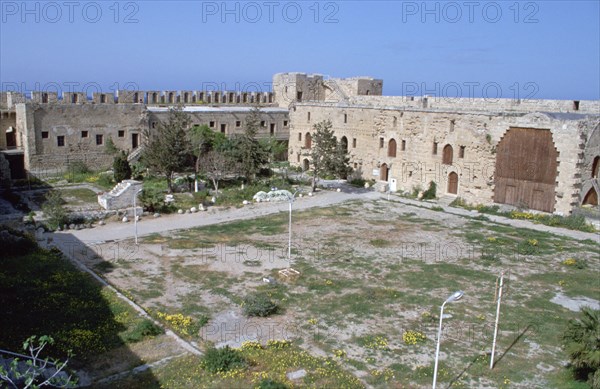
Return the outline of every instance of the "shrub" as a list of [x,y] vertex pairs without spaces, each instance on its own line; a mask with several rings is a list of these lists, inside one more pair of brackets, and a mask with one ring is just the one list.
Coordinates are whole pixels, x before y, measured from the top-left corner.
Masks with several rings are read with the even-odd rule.
[[270,299],[266,294],[262,293],[257,293],[246,296],[244,300],[244,312],[247,316],[251,316],[266,317],[277,312],[279,308],[277,304]]
[[60,193],[56,191],[51,191],[46,194],[46,200],[42,206],[42,210],[46,219],[46,222],[50,229],[56,229],[64,224],[68,222],[68,218],[67,213],[63,205],[64,202],[60,195]]
[[436,186],[435,182],[431,181],[428,188],[423,194],[422,200],[426,200],[435,199],[436,197],[436,190],[437,186]]
[[600,310],[595,310],[589,307],[583,307],[579,318],[570,320],[563,336],[564,347],[570,359],[570,366],[576,379],[581,380],[587,380],[590,385],[594,388],[599,387],[594,385],[600,381],[600,339],[598,334],[600,334]]
[[6,226],[0,226],[0,247],[2,247],[2,254],[6,256],[15,255],[24,255],[36,248],[37,244],[35,242],[30,236]]
[[240,352],[227,346],[220,349],[211,348],[207,350],[202,360],[202,364],[203,368],[213,373],[225,372],[237,368],[244,368],[248,365],[246,361],[243,357]]
[[127,155],[123,152],[114,157],[113,164],[113,174],[115,182],[120,182],[127,179],[130,179],[132,175],[132,170],[130,165],[127,159]]
[[145,319],[140,322],[137,325],[131,332],[125,335],[124,340],[129,343],[132,343],[140,341],[146,337],[152,337],[157,336],[163,333],[162,328],[157,325],[152,321],[148,319]]
[[366,180],[362,178],[355,178],[350,181],[350,185],[361,188],[365,186]]
[[90,169],[88,167],[84,162],[80,161],[76,161],[69,164],[69,173],[76,175],[80,175],[90,173]]
[[289,387],[284,384],[269,378],[267,378],[262,380],[259,384],[258,389],[286,389]]

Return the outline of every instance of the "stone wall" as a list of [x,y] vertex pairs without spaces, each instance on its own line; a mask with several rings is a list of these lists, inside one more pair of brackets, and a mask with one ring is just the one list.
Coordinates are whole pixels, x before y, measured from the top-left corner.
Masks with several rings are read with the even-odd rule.
[[[556,212],[569,213],[576,203],[579,192],[576,187],[581,148],[580,133],[599,121],[598,117],[590,118],[580,114],[508,113],[497,113],[477,111],[440,112],[432,110],[407,110],[400,108],[355,107],[321,103],[296,103],[290,111],[290,129],[289,158],[292,164],[303,167],[307,151],[305,147],[306,133],[313,131],[313,125],[323,120],[331,120],[337,138],[346,137],[353,168],[361,170],[365,179],[380,179],[383,163],[389,168],[388,181],[395,179],[399,191],[411,191],[415,188],[426,189],[430,180],[438,184],[438,196],[448,192],[448,173],[455,172],[459,175],[458,195],[470,203],[493,204],[495,160],[495,146],[510,127],[549,129],[559,153],[559,164],[556,191]],[[453,160],[451,165],[442,163],[443,150],[446,145],[453,147]],[[392,138],[397,144],[396,157],[388,156],[388,147]]]
[[[182,110],[190,115],[192,121],[192,125],[207,125],[216,132],[222,132],[229,136],[242,133],[244,132],[246,120],[252,109],[248,107],[186,107]],[[264,138],[272,136],[279,140],[287,141],[289,136],[289,114],[287,109],[267,107],[261,109],[261,126],[258,132],[258,137]],[[159,122],[166,122],[169,114],[169,109],[165,107],[149,107],[149,125],[151,129],[157,128]]]
[[[13,110],[0,110],[0,149],[7,149],[7,136],[9,136],[7,132],[10,128],[14,129],[11,131],[16,131],[16,112]],[[17,148],[19,145],[19,141],[18,136],[16,140],[17,142]]]
[[31,170],[58,169],[65,163],[76,161],[82,161],[92,168],[102,168],[110,166],[113,157],[105,152],[110,138],[118,149],[128,151],[132,150],[132,137],[136,135],[141,143],[142,130],[147,127],[147,115],[143,105],[91,104],[40,104],[30,103],[17,105],[17,131],[24,140],[23,147],[25,154],[26,168]]
[[383,108],[387,107],[394,108],[401,107],[405,109],[424,109],[442,111],[469,111],[500,112],[516,112],[521,113],[538,111],[543,112],[568,112],[596,114],[600,114],[600,101],[583,100],[579,101],[565,100],[534,100],[502,99],[466,98],[424,97],[400,96],[352,96],[349,101],[349,105],[355,106],[376,107]]

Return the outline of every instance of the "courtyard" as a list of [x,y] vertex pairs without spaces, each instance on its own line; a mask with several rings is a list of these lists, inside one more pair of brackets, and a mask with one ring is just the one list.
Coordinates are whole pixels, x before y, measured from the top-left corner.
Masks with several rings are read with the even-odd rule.
[[[200,368],[200,357],[173,350],[170,360],[152,369],[153,379],[168,387],[249,387],[267,378],[296,387],[424,387],[431,384],[440,304],[456,290],[464,290],[464,299],[446,306],[438,376],[439,387],[558,387],[569,381],[566,356],[561,347],[561,335],[582,302],[597,306],[600,295],[597,272],[599,261],[597,240],[569,238],[547,232],[498,224],[477,213],[464,216],[408,205],[394,196],[389,200],[383,197],[358,198],[326,207],[302,209],[294,212],[291,264],[287,258],[288,212],[178,230],[145,234],[135,246],[132,239],[94,243],[79,259],[146,310],[153,317],[199,349],[228,346],[239,349],[251,363],[249,368],[214,375]],[[488,369],[496,307],[495,298],[497,276],[504,270],[506,274],[494,370]],[[247,317],[244,313],[245,297],[258,293],[268,296],[279,307],[276,313],[267,317]],[[119,379],[123,386],[144,387],[145,372]],[[292,266],[300,275],[285,277],[278,271]],[[249,206],[258,209],[268,204],[257,204]]]

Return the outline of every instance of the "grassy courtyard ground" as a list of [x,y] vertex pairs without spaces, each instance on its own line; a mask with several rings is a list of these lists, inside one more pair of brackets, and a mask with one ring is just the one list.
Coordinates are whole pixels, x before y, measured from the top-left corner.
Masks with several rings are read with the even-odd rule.
[[[294,214],[292,265],[301,275],[282,279],[277,271],[287,267],[287,214],[146,236],[138,247],[127,241],[119,243],[123,255],[115,256],[115,242],[94,247],[98,255],[86,256],[87,264],[133,298],[159,320],[203,349],[215,344],[239,347],[251,362],[250,367],[221,375],[204,372],[197,357],[176,358],[146,374],[166,387],[248,387],[267,377],[294,386],[323,387],[353,387],[367,385],[378,387],[423,387],[431,384],[439,306],[454,290],[465,290],[465,298],[447,307],[438,380],[445,387],[575,387],[564,367],[566,360],[559,341],[566,324],[576,313],[550,300],[581,298],[600,299],[599,270],[599,245],[593,241],[578,241],[546,233],[494,224],[482,219],[463,217],[382,200],[348,202],[336,207],[316,208]],[[281,306],[280,313],[267,318],[247,319],[242,313],[244,296],[257,291],[265,292]],[[502,270],[507,272],[507,286],[503,302],[495,369],[488,368],[495,310],[494,297],[496,278]],[[144,374],[120,383],[125,387],[144,385]],[[266,346],[269,340],[291,340],[292,344],[280,349]],[[258,340],[263,349],[243,349],[243,341]],[[290,380],[285,373],[306,369],[306,377]],[[268,275],[279,281],[275,285],[262,282]]]

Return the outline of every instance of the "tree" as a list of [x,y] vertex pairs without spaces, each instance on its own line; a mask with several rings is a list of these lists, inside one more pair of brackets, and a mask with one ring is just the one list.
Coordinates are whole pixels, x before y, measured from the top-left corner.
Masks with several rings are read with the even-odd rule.
[[261,146],[266,153],[267,157],[267,161],[269,166],[269,170],[272,171],[274,167],[275,162],[279,156],[286,152],[287,146],[285,143],[278,140],[274,137],[265,138],[260,140]]
[[130,165],[127,159],[127,155],[123,152],[116,155],[113,161],[113,174],[115,182],[119,183],[120,182],[127,179],[130,179],[132,175],[132,170]]
[[312,139],[312,145],[305,155],[311,157],[313,179],[312,184],[313,192],[316,188],[317,182],[320,176],[324,174],[331,174],[340,177],[345,177],[350,171],[348,154],[344,147],[336,139],[332,130],[332,125],[331,121],[322,121],[313,126],[314,131],[311,135]]
[[13,359],[9,366],[8,370],[0,364],[0,379],[7,382],[15,388],[37,388],[45,386],[59,387],[60,388],[75,387],[77,382],[71,375],[67,375],[64,370],[69,360],[61,361],[57,359],[50,361],[49,358],[41,359],[40,354],[46,345],[51,345],[55,342],[51,336],[32,336],[23,343],[23,349],[29,352],[31,356],[24,364],[17,358]]
[[160,174],[164,175],[167,181],[169,192],[173,191],[172,181],[175,173],[186,168],[191,153],[189,139],[187,132],[191,122],[190,116],[180,109],[171,109],[166,123],[160,122],[156,133],[151,133],[150,130],[146,130],[144,138],[146,142],[142,158],[147,167],[154,170]]
[[67,212],[64,207],[64,202],[59,191],[51,191],[46,194],[44,203],[42,206],[42,210],[46,219],[48,226],[52,229],[56,229],[64,224],[68,222]]
[[212,181],[215,192],[215,197],[218,197],[219,182],[227,176],[232,174],[237,170],[235,161],[226,153],[212,150],[202,156],[200,164],[202,172]]
[[201,169],[200,165],[204,155],[213,150],[223,151],[227,148],[227,144],[229,141],[223,133],[213,131],[210,127],[206,125],[194,126],[190,132],[189,135],[192,151],[195,159],[194,165],[195,177],[194,187],[195,192],[198,192],[198,175]]
[[595,310],[589,307],[583,307],[579,318],[570,320],[566,330],[563,335],[564,347],[570,358],[572,368],[576,378],[586,380],[595,388],[600,387],[600,355],[600,310]]
[[233,146],[232,155],[239,164],[242,175],[251,183],[261,167],[267,163],[268,159],[268,155],[263,146],[256,138],[260,125],[261,120],[259,107],[254,107],[246,119],[246,124],[244,133],[236,136],[233,141]]

